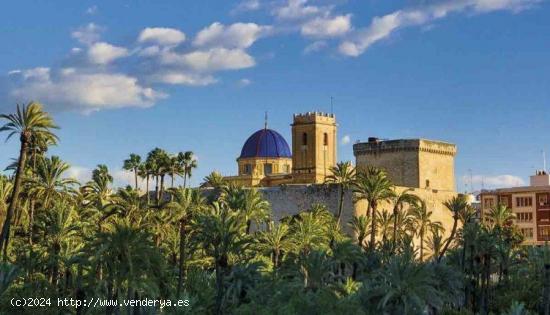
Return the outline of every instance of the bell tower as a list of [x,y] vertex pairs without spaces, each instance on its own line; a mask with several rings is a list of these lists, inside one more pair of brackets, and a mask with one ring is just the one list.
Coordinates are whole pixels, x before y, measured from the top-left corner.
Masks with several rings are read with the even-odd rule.
[[330,175],[330,168],[336,165],[337,161],[337,152],[336,148],[337,140],[337,126],[334,114],[330,114],[318,112],[309,112],[301,114],[294,114],[292,128],[292,172],[295,183],[324,183],[326,176]]

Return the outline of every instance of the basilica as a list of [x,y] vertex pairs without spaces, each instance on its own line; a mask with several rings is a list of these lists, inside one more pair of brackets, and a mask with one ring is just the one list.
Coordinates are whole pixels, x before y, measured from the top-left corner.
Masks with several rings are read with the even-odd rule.
[[286,184],[319,184],[324,182],[326,177],[330,172],[330,168],[337,163],[337,126],[334,114],[330,114],[319,112],[308,112],[301,114],[294,114],[292,126],[292,149],[284,138],[284,137],[276,131],[268,128],[266,123],[263,129],[256,131],[245,141],[240,155],[237,159],[238,169],[238,176],[225,177],[227,181],[232,181],[247,187],[271,187]]
[[[307,112],[299,114],[294,114],[291,126],[292,141],[290,145],[280,133],[265,126],[251,135],[245,142],[237,159],[238,175],[225,177],[226,180],[247,187],[256,187],[272,207],[274,219],[278,220],[286,216],[294,215],[316,204],[323,204],[333,211],[338,207],[338,190],[324,184],[326,176],[330,175],[330,168],[337,164],[337,125],[335,115],[319,112]],[[454,160],[457,150],[455,145],[447,142],[424,139],[401,139],[389,140],[369,136],[367,141],[358,141],[352,146],[357,172],[362,172],[367,166],[374,166],[385,170],[394,185],[397,193],[405,191],[415,194],[424,201],[433,214],[432,219],[441,222],[446,231],[446,236],[452,230],[453,218],[449,210],[444,206],[444,202],[457,195],[455,181]],[[367,201],[354,199],[352,191],[345,193],[343,221],[348,223],[352,215],[366,215],[368,207]],[[384,202],[379,205],[381,209],[391,209],[391,203]]]

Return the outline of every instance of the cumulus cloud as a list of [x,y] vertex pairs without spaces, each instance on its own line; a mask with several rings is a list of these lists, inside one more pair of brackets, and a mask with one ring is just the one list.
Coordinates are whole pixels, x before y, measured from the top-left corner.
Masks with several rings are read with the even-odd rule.
[[311,20],[302,25],[301,30],[301,34],[306,36],[313,37],[335,37],[343,35],[350,31],[351,27],[351,13],[346,15],[341,15],[333,17],[318,17]]
[[247,68],[254,66],[255,64],[254,58],[245,51],[241,49],[212,48],[207,50],[199,50],[182,54],[171,51],[161,55],[161,61],[163,64],[176,65],[189,68],[195,71],[204,72],[211,72],[223,70],[233,70]]
[[260,9],[261,4],[259,0],[244,0],[239,3],[231,12],[233,14],[242,13],[240,12],[254,11]]
[[520,177],[512,175],[497,175],[495,176],[475,175],[471,177],[468,175],[462,176],[462,181],[469,184],[471,180],[472,185],[481,187],[482,185],[486,188],[501,188],[522,186],[525,185],[525,181]]
[[185,41],[186,37],[184,33],[179,30],[171,28],[154,27],[152,28],[146,28],[139,33],[138,42],[142,43],[147,42],[155,43],[159,45],[177,45]]
[[193,42],[193,45],[199,47],[214,47],[237,48],[249,48],[256,40],[270,31],[271,27],[259,25],[254,23],[236,23],[226,26],[218,22],[216,22],[201,30],[197,35]]
[[344,135],[341,139],[341,145],[346,145],[350,143],[351,141],[351,139],[349,135]]
[[284,6],[278,7],[273,10],[273,14],[280,19],[292,20],[297,19],[301,19],[321,14],[329,10],[329,8],[325,7],[320,7],[312,5],[307,5],[307,0],[289,0]]
[[71,33],[71,36],[76,39],[81,43],[86,45],[90,45],[100,39],[100,34],[103,30],[103,28],[93,23],[90,23],[86,25],[79,28]]
[[210,75],[200,75],[196,74],[173,71],[166,72],[161,72],[153,74],[150,79],[156,82],[171,84],[175,84],[193,86],[204,86],[212,84],[217,82],[217,79]]
[[119,58],[124,57],[128,55],[128,50],[122,47],[118,47],[104,42],[98,42],[91,45],[87,53],[88,55],[89,61],[96,64],[100,64],[104,65],[109,63]]
[[102,109],[126,107],[130,106],[145,107],[151,106],[156,101],[166,96],[166,95],[151,88],[142,86],[138,82],[137,78],[122,73],[91,73],[79,72],[75,69],[69,68],[63,69],[52,75],[49,68],[36,68],[23,71],[17,87],[11,91],[12,98],[23,102],[32,99],[39,100],[47,104],[54,109],[61,110],[65,109],[89,112]]
[[353,36],[340,44],[339,50],[342,54],[350,56],[357,56],[361,54],[373,44],[388,37],[394,32],[399,29],[412,26],[420,26],[445,17],[452,13],[461,12],[484,13],[499,10],[508,10],[513,12],[517,12],[526,9],[541,1],[539,0],[446,0],[448,1],[437,2],[433,4],[410,9],[398,10],[386,15],[374,17],[368,27],[358,29]]

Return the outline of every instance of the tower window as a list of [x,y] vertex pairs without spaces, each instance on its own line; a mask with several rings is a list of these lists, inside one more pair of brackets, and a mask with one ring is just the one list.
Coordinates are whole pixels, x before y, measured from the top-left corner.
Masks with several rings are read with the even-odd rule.
[[272,174],[273,169],[272,164],[268,163],[266,164],[264,164],[264,174],[267,175]]
[[426,180],[426,188],[429,188],[430,186],[430,181],[428,180]]
[[324,133],[323,144],[324,146],[328,146],[328,134],[326,133]]
[[251,164],[245,164],[244,167],[244,172],[242,173],[246,174],[250,174],[252,173],[252,169]]
[[304,132],[302,135],[302,145],[305,145],[303,146],[307,145],[308,139],[307,133]]

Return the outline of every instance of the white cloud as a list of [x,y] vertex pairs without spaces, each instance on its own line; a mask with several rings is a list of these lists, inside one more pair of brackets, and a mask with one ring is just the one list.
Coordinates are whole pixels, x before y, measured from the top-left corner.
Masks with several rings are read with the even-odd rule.
[[264,26],[253,23],[236,23],[226,26],[218,22],[216,22],[201,30],[196,36],[193,45],[199,47],[213,47],[236,48],[248,48],[259,38],[267,34],[272,28],[268,26]]
[[31,99],[35,99],[45,103],[52,108],[58,110],[75,110],[85,112],[89,112],[102,109],[128,107],[147,107],[153,105],[155,101],[166,96],[162,93],[139,84],[137,78],[118,73],[91,73],[79,72],[74,69],[67,71],[60,71],[54,75],[50,75],[50,70],[46,68],[37,68],[22,71],[22,81],[11,93],[12,97],[21,101]]
[[155,82],[159,82],[168,84],[194,86],[204,86],[216,83],[218,81],[210,75],[203,75],[183,73],[184,72],[169,71],[171,72],[166,72],[156,73],[151,76],[151,79]]
[[126,48],[114,46],[110,44],[103,42],[98,42],[91,45],[87,53],[89,58],[90,62],[97,64],[107,64],[119,58],[123,57],[128,56],[128,51]]
[[91,179],[92,171],[91,169],[85,167],[77,166],[70,166],[66,174],[68,178],[76,179],[79,183],[83,184],[87,182]]
[[326,41],[315,41],[304,48],[303,53],[306,54],[317,52],[323,49],[328,45]]
[[160,45],[177,45],[185,41],[186,37],[184,33],[179,30],[171,28],[153,27],[155,28],[146,28],[139,33],[138,42],[151,42],[156,43]]
[[333,17],[318,17],[311,20],[302,25],[301,30],[301,34],[306,36],[315,37],[335,37],[343,35],[347,33],[351,28],[351,13],[346,15],[341,15]]
[[238,4],[231,12],[232,14],[236,14],[241,12],[254,11],[260,9],[261,4],[259,0],[244,0]]
[[86,45],[90,45],[100,39],[100,34],[103,30],[103,28],[93,23],[90,23],[86,25],[79,28],[71,33],[71,36],[76,39],[81,43]]
[[412,9],[398,10],[386,15],[374,17],[369,26],[358,30],[353,36],[340,44],[339,50],[342,54],[350,56],[357,56],[361,54],[373,44],[389,36],[398,29],[406,27],[422,25],[445,17],[450,13],[468,11],[475,13],[484,13],[499,10],[507,10],[515,12],[526,9],[541,1],[539,0],[448,0]]
[[184,54],[180,54],[173,52],[167,52],[161,55],[161,62],[170,65],[177,65],[190,68],[195,71],[204,72],[211,72],[223,70],[231,70],[247,68],[255,65],[254,58],[241,49],[211,48],[213,49],[195,51]]
[[350,143],[351,141],[351,139],[349,135],[344,135],[341,139],[341,145],[346,145]]
[[501,188],[522,186],[525,185],[525,181],[520,177],[512,175],[499,175],[493,176],[475,175],[471,177],[468,175],[462,176],[462,181],[469,184],[472,183],[472,185],[481,187],[482,185],[486,188]]
[[310,5],[307,5],[307,0],[288,0],[285,6],[279,7],[273,10],[273,14],[277,17],[281,19],[300,19],[320,14],[327,11],[329,9],[327,8]]
[[251,84],[253,82],[249,79],[245,78],[238,80],[238,86],[241,87],[245,87]]
[[93,5],[89,7],[86,10],[86,14],[90,15],[94,15],[98,12],[98,8],[97,5]]

